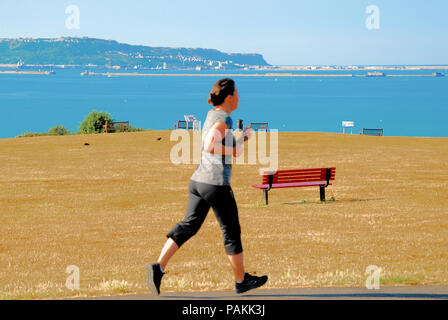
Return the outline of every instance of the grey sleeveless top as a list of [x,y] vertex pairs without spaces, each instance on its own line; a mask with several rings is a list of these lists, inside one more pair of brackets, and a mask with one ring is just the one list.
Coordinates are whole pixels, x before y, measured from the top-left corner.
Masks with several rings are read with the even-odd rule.
[[229,130],[226,131],[226,135],[222,141],[223,146],[227,141],[227,146],[232,147],[235,145],[235,139],[231,130],[233,125],[233,121],[226,111],[212,109],[208,113],[202,129],[202,137],[201,162],[192,176],[191,179],[197,182],[205,183],[213,185],[230,185],[230,181],[233,156],[229,155],[212,154],[204,151],[204,144],[205,138],[213,126],[217,122],[225,122],[227,125]]

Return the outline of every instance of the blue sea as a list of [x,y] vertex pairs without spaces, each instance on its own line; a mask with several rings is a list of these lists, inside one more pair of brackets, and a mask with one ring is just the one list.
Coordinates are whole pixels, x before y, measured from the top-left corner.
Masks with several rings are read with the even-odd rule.
[[[270,128],[285,131],[342,132],[341,121],[355,121],[353,132],[357,134],[364,128],[382,128],[386,136],[448,137],[448,77],[380,77],[376,78],[358,77],[340,78],[318,77],[235,77],[240,96],[240,107],[232,115],[235,124],[237,119],[243,119],[245,125],[251,122],[268,122]],[[57,69],[55,75],[16,75],[0,74],[0,138],[11,138],[27,132],[44,132],[56,125],[62,125],[75,133],[86,115],[93,110],[109,112],[116,121],[129,121],[133,126],[157,130],[171,129],[176,121],[182,119],[185,114],[195,114],[202,122],[210,106],[206,102],[210,89],[219,76],[201,77],[126,77],[80,76],[83,70]],[[419,71],[393,71],[385,73],[432,74],[434,70]],[[353,74],[365,74],[365,72],[347,72]],[[320,73],[342,73],[342,71],[327,72]]]

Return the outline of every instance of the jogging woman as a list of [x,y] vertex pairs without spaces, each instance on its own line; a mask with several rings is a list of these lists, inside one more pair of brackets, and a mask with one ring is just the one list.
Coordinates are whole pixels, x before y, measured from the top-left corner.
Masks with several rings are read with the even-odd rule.
[[238,108],[239,98],[238,92],[232,79],[221,79],[214,84],[208,102],[215,107],[208,112],[203,128],[202,137],[202,150],[201,161],[191,178],[189,188],[189,198],[185,220],[177,224],[167,235],[167,240],[156,263],[146,266],[148,288],[155,294],[159,295],[161,282],[169,260],[182,245],[198,232],[206,217],[211,207],[221,227],[224,240],[224,247],[235,275],[235,285],[237,294],[262,286],[269,280],[267,276],[256,277],[245,272],[243,261],[243,250],[241,240],[241,232],[238,215],[238,210],[230,184],[232,157],[240,155],[244,147],[244,142],[250,138],[251,130],[245,130],[242,136],[236,141],[231,131],[233,123],[230,114]]

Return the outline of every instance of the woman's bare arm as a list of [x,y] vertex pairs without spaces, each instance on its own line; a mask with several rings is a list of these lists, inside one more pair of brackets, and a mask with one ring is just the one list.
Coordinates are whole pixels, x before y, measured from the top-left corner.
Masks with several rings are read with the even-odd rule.
[[244,141],[246,141],[250,135],[246,133],[240,138],[236,141],[236,145],[232,147],[226,146],[222,144],[222,139],[225,139],[226,130],[228,130],[226,123],[222,122],[216,122],[210,130],[204,141],[204,151],[214,154],[229,155],[238,156],[242,153]]

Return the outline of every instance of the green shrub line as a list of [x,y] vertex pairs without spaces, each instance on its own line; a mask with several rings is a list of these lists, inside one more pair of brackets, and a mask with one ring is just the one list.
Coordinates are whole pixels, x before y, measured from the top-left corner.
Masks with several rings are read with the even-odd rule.
[[[86,134],[97,134],[103,132],[103,126],[107,121],[114,122],[110,113],[94,110],[89,113],[81,123],[79,127],[79,131],[72,133],[66,128],[62,125],[58,125],[49,129],[48,132],[37,133],[33,132],[26,132],[16,137],[20,138],[25,137],[48,136],[61,136],[65,135]],[[139,128],[129,125],[128,132],[132,132],[147,131],[143,128]],[[124,125],[120,125],[116,128],[115,132],[124,132]]]

